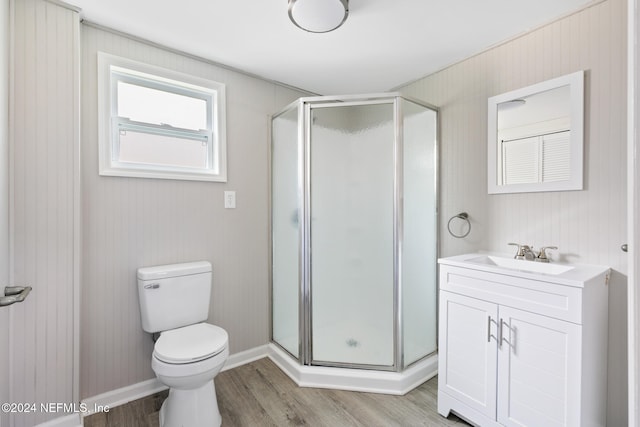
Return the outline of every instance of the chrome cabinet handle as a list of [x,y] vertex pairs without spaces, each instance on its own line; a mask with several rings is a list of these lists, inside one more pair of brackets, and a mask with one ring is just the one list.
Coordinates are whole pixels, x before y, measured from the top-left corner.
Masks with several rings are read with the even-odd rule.
[[628,252],[628,244],[624,243],[626,244],[621,245],[621,250],[624,252]]
[[4,296],[0,298],[0,307],[7,306],[24,301],[32,289],[32,287],[28,286],[6,286],[4,292]]
[[[498,330],[499,336],[499,348],[502,348],[502,343],[505,342],[515,351],[515,346],[513,345],[512,334],[513,330],[501,317],[500,321],[499,332]],[[503,328],[505,327],[510,330],[509,331],[509,339],[504,338],[504,333]]]
[[487,321],[487,342],[490,343],[492,338],[496,340],[497,343],[498,341],[498,337],[497,337],[491,333],[492,331],[492,323],[496,324],[496,328],[498,328],[498,322],[489,315]]

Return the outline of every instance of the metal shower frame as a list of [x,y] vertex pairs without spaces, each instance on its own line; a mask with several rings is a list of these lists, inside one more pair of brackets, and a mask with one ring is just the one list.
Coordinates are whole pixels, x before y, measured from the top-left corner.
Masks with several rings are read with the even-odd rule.
[[[436,205],[436,224],[439,204],[439,135],[440,137],[439,109],[432,105],[396,92],[358,95],[302,97],[288,105],[272,117],[271,123],[277,117],[297,108],[297,141],[298,147],[297,180],[297,193],[302,220],[298,225],[299,244],[298,267],[299,299],[298,315],[299,319],[298,332],[298,356],[291,353],[273,339],[273,273],[272,268],[273,240],[270,249],[270,340],[302,365],[365,369],[398,372],[432,355],[431,352],[404,367],[402,309],[401,251],[403,239],[403,211],[402,200],[404,187],[402,178],[403,166],[403,124],[400,120],[403,116],[401,99],[406,100],[436,112],[436,139],[434,149],[434,158],[435,184],[433,189]],[[351,363],[342,363],[312,360],[312,328],[311,273],[310,196],[311,184],[310,173],[311,113],[314,108],[326,108],[376,104],[393,104],[394,138],[393,146],[394,156],[393,164],[394,169],[393,244],[393,344],[394,350],[392,366]],[[271,168],[272,161],[270,148],[269,162]],[[439,242],[439,230],[435,239]],[[436,255],[439,247],[436,242]],[[270,220],[270,237],[272,233]]]

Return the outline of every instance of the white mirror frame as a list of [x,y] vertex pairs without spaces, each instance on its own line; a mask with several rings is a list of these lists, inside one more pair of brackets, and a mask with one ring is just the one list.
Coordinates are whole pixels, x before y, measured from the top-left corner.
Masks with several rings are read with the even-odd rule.
[[[535,192],[583,190],[583,146],[584,124],[584,70],[573,73],[509,92],[488,98],[488,168],[487,172],[488,184],[488,194]],[[498,104],[509,101],[522,98],[568,85],[570,89],[570,121],[571,125],[570,146],[570,180],[542,183],[537,183],[498,185],[497,180],[497,155],[499,147],[498,141],[497,118]]]

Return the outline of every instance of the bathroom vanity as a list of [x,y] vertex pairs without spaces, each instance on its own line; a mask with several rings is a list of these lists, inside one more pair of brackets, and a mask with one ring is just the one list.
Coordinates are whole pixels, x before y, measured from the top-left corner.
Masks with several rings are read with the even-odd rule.
[[600,266],[548,264],[481,254],[470,254],[440,259],[439,352],[438,412],[445,417],[452,411],[478,426],[576,426],[602,426],[606,425],[608,288],[609,268]]

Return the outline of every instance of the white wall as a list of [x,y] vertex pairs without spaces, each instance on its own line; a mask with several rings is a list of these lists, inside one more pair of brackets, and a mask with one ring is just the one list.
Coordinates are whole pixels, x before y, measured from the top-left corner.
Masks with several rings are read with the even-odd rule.
[[[4,287],[9,281],[9,243],[8,204],[9,198],[8,189],[9,167],[8,156],[8,143],[9,67],[9,0],[0,0],[0,7],[0,295],[3,295]],[[0,403],[9,402],[9,358],[9,308],[0,308]],[[0,426],[8,426],[8,414],[0,412]]]
[[[230,337],[230,352],[234,353],[265,344],[269,341],[269,246],[268,149],[270,116],[292,101],[307,94],[185,56],[89,25],[82,25],[82,191],[83,251],[81,333],[81,398],[88,397],[153,378],[151,367],[152,339],[141,329],[136,283],[136,268],[143,266],[207,259],[213,266],[213,288],[210,321],[226,329]],[[220,82],[226,84],[227,120],[228,183],[220,183],[98,176],[97,125],[97,51],[102,51]],[[229,211],[223,208],[223,190],[236,190],[238,208]]]
[[[614,271],[610,285],[609,366],[609,426],[626,425],[626,256],[619,248],[626,240],[626,142],[625,138],[626,108],[626,0],[608,0],[454,65],[402,88],[403,93],[422,99],[440,107],[441,135],[440,153],[441,157],[440,255],[445,256],[480,250],[510,252],[507,242],[518,242],[536,246],[557,245],[564,261],[610,265]],[[498,94],[582,69],[586,70],[585,99],[585,191],[546,193],[487,195],[487,98]],[[446,231],[446,220],[462,211],[469,213],[474,227],[467,239],[453,239]]]
[[[74,285],[76,280],[75,241],[76,196],[74,182],[78,166],[76,157],[79,137],[78,72],[78,13],[58,5],[41,0],[13,0],[15,25],[13,36],[14,78],[12,82],[11,158],[12,170],[11,185],[12,281],[17,284],[30,284],[34,289],[25,301],[12,307],[13,334],[12,341],[11,398],[13,402],[51,402],[72,403],[74,396],[74,381],[76,377],[74,355]],[[15,416],[15,427],[29,426],[66,414],[37,412]]]

